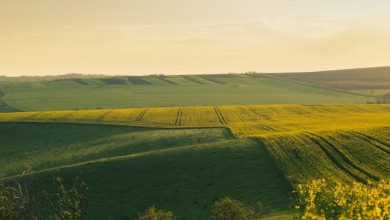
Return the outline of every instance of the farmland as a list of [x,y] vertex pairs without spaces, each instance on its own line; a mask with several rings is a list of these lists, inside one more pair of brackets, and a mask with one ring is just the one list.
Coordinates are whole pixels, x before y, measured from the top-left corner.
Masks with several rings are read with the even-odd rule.
[[7,122],[70,122],[100,124],[129,125],[134,126],[174,128],[199,127],[228,127],[236,137],[263,137],[279,135],[292,134],[304,132],[314,132],[346,130],[366,130],[374,128],[388,126],[390,118],[389,115],[390,105],[253,105],[251,106],[222,106],[182,107],[144,108],[92,110],[25,112],[2,113],[0,117],[0,121]]
[[10,81],[0,83],[0,149],[0,175],[3,181],[10,182],[14,180],[26,181],[34,185],[34,179],[38,179],[49,186],[53,176],[60,176],[69,181],[76,176],[83,177],[90,189],[88,197],[91,202],[87,215],[94,219],[132,219],[141,211],[153,205],[175,212],[179,219],[206,219],[215,201],[226,196],[251,204],[261,202],[267,209],[267,215],[282,219],[294,217],[291,211],[291,189],[308,180],[322,178],[329,182],[348,184],[352,182],[367,183],[390,179],[390,104],[361,104],[387,94],[387,89],[353,87],[346,89],[329,84],[324,85],[321,80],[308,81],[276,75],[250,73],[235,75],[230,74],[220,75],[119,77]]
[[[49,122],[124,125],[151,128],[221,128],[228,128],[236,138],[256,137],[264,141],[270,153],[280,165],[287,177],[292,183],[296,183],[301,178],[321,176],[348,181],[354,179],[364,182],[389,177],[389,155],[390,151],[388,142],[390,118],[390,105],[270,105],[249,106],[189,107],[116,109],[108,110],[90,110],[4,113],[0,115],[0,121],[7,122]],[[364,157],[370,153],[370,157]],[[305,173],[305,167],[309,170]],[[312,169],[318,169],[315,173]]]
[[80,176],[88,183],[90,206],[88,216],[92,219],[132,219],[141,211],[153,205],[174,211],[179,218],[194,219],[208,219],[214,200],[227,196],[249,203],[262,202],[272,214],[288,211],[289,201],[289,190],[282,177],[273,165],[272,158],[267,154],[263,145],[255,140],[238,140],[232,137],[228,130],[221,128],[195,129],[165,129],[137,128],[125,126],[92,125],[45,123],[0,123],[0,167],[4,176],[9,177],[24,171],[27,179],[38,179],[50,183],[53,176],[60,176],[67,180],[71,180],[76,176]]
[[100,78],[79,78],[33,81],[0,81],[0,90],[4,95],[0,99],[10,107],[24,111],[61,110],[84,109],[93,109],[100,108],[105,109],[143,107],[154,107],[224,105],[274,104],[332,104],[363,103],[374,98],[368,94],[356,94],[336,89],[323,88],[311,85],[306,85],[292,81],[271,77],[266,74],[223,74],[217,75],[169,76],[110,77]]
[[340,90],[352,93],[353,94],[360,94],[369,96],[373,98],[378,102],[387,103],[389,102],[390,86],[390,67],[373,67],[371,68],[350,69],[326,71],[295,73],[283,73],[273,74],[272,76],[277,78],[304,84],[307,85],[320,86],[318,87]]

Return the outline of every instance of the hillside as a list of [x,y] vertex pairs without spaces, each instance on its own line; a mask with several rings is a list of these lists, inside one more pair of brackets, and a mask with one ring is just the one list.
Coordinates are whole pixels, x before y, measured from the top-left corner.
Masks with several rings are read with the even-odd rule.
[[376,101],[385,102],[390,102],[390,67],[373,67],[371,68],[350,69],[340,70],[296,73],[286,73],[272,74],[272,76],[282,79],[286,79],[295,82],[306,83],[304,84],[327,88],[331,88],[349,91],[355,94],[359,94],[376,97]]
[[253,140],[235,140],[228,131],[222,128],[206,129],[158,129],[100,125],[84,125],[49,123],[0,123],[0,162],[1,172],[7,177],[23,172],[30,174],[23,178],[32,185],[36,179],[50,186],[53,176],[60,176],[72,181],[76,176],[82,177],[89,186],[89,211],[88,215],[90,219],[133,219],[138,213],[152,205],[174,211],[180,219],[207,219],[215,200],[227,196],[249,203],[262,202],[267,208],[270,215],[288,211],[289,189],[261,143]]
[[0,82],[0,90],[4,95],[0,100],[10,107],[24,111],[59,110],[109,108],[152,107],[187,106],[257,104],[333,104],[366,103],[368,99],[374,98],[367,94],[356,94],[336,89],[323,88],[272,77],[266,74],[221,74],[217,75],[167,76],[162,75],[148,76],[126,76],[95,78],[76,78],[52,80],[22,81],[6,81]]
[[[302,177],[308,178],[322,176],[334,180],[348,181],[354,179],[364,182],[389,177],[388,166],[388,155],[390,151],[388,141],[389,123],[390,125],[389,105],[266,105],[252,106],[189,107],[177,108],[148,108],[103,110],[36,112],[4,113],[0,115],[0,121],[7,122],[60,122],[121,125],[160,128],[187,128],[220,127],[228,128],[236,138],[245,138],[252,137],[259,138],[266,144],[266,148],[278,163],[285,173],[295,173],[286,177],[295,184]],[[371,155],[372,159],[364,158],[359,152],[377,152]],[[365,146],[356,153],[356,148],[350,148],[349,141],[355,146]],[[329,164],[331,168],[327,171],[323,168],[323,164]],[[304,172],[306,165],[308,170]],[[287,153],[288,148],[292,151]],[[317,168],[317,172],[312,171]]]
[[334,70],[313,72],[293,73],[279,73],[274,75],[283,77],[289,79],[298,81],[314,83],[337,88],[349,90],[370,89],[390,89],[390,67],[373,67],[371,68],[350,69],[338,70]]
[[[77,176],[83,177],[90,187],[89,198],[91,202],[90,216],[100,220],[106,216],[117,218],[135,217],[136,213],[154,204],[162,208],[173,210],[179,216],[188,219],[204,219],[209,215],[213,202],[220,197],[229,196],[251,204],[260,200],[268,209],[268,216],[289,212],[289,189],[312,178],[324,178],[331,182],[349,183],[355,181],[365,183],[390,178],[390,105],[253,105],[249,106],[226,106],[147,108],[57,111],[0,113],[0,152],[3,156],[0,160],[3,176],[9,181],[20,177],[27,181],[37,178],[48,183],[53,176],[63,176],[67,179]],[[281,218],[293,217],[289,213]]]

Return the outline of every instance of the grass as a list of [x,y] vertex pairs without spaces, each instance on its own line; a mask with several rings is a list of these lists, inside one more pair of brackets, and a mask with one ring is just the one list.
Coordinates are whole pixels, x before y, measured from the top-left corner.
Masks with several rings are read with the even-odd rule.
[[293,82],[325,88],[332,90],[336,89],[337,90],[347,92],[351,94],[362,95],[367,96],[367,102],[374,102],[389,103],[390,79],[390,67],[375,67],[371,68],[349,69],[342,70],[322,71],[316,72],[288,73],[270,74],[268,75],[280,79],[285,79]]
[[0,82],[0,90],[5,94],[0,99],[12,107],[25,111],[58,110],[109,108],[154,107],[185,106],[225,105],[272,104],[308,104],[365,103],[370,95],[363,94],[349,94],[337,89],[326,89],[276,78],[272,78],[262,74],[256,76],[243,74],[239,75],[225,74],[221,75],[166,76],[122,77],[117,77],[98,79],[75,79],[28,82],[24,81]]
[[[357,181],[365,183],[376,181],[380,179],[388,180],[390,176],[389,142],[384,139],[389,135],[390,129],[387,127],[366,131],[363,133],[338,131],[340,132],[327,132],[320,134],[306,134],[292,135],[274,136],[263,139],[266,144],[268,150],[290,182],[294,185],[313,178],[324,178],[332,182],[340,182],[349,183],[353,181]],[[378,131],[384,136],[376,137],[376,141],[371,140]]]
[[305,82],[312,83],[318,85],[341,89],[351,90],[368,89],[390,89],[390,67],[373,67],[371,68],[349,69],[339,70],[323,71],[315,72],[293,73],[287,73],[275,74],[274,76],[280,77],[300,82]]
[[3,101],[1,99],[4,95],[5,94],[0,91],[0,113],[3,112],[15,112],[19,111],[19,110],[10,106]]
[[[390,105],[258,105],[250,106],[188,107],[119,109],[113,110],[94,110],[34,112],[4,113],[0,115],[0,121],[7,122],[70,122],[100,124],[110,124],[162,128],[180,128],[185,130],[189,128],[212,127],[223,127],[228,128],[236,138],[260,138],[266,144],[266,148],[292,185],[309,178],[319,178],[324,177],[330,180],[343,181],[348,182],[354,180],[362,182],[373,181],[390,178],[389,169],[389,126],[390,122],[389,111]],[[91,151],[85,149],[78,151],[78,155],[91,155],[97,151],[103,151],[103,155],[113,156],[110,150],[95,143]],[[150,138],[154,136],[144,132],[136,135],[140,140],[150,139],[152,145],[159,145]],[[115,141],[111,141],[113,146],[127,146],[119,141],[127,138],[127,134],[123,138],[119,135]],[[166,136],[175,143],[178,133]],[[16,164],[15,156],[11,155],[9,160]],[[58,157],[59,161],[66,161],[67,158]],[[54,151],[49,159],[60,152]],[[133,152],[126,148],[125,153]],[[8,165],[15,169],[15,164]],[[198,134],[199,138],[206,134]],[[96,153],[95,159],[101,155]],[[117,149],[112,152],[122,152]],[[19,164],[19,171],[23,168]],[[133,139],[134,144],[139,143]]]
[[[27,181],[36,178],[49,182],[53,176],[63,176],[68,180],[78,175],[85,179],[90,188],[89,197],[91,201],[89,215],[91,219],[132,219],[140,212],[152,205],[174,211],[180,219],[206,219],[215,200],[227,196],[248,203],[260,201],[269,209],[271,219],[284,219],[293,217],[289,209],[289,190],[311,178],[322,178],[334,182],[350,183],[354,181],[365,183],[390,178],[390,105],[346,104],[351,103],[364,103],[369,99],[388,94],[386,68],[359,70],[356,80],[351,80],[352,70],[329,72],[317,75],[300,73],[290,75],[240,74],[177,76],[153,76],[88,78],[0,82],[0,111],[10,112],[19,109],[26,112],[0,113],[0,173],[7,180],[21,177]],[[383,80],[379,82],[366,77],[366,70]]]
[[29,170],[24,178],[29,181],[32,177],[49,183],[52,176],[62,176],[66,179],[73,179],[75,175],[83,177],[90,189],[88,195],[90,201],[89,218],[94,219],[132,219],[141,211],[154,204],[158,207],[174,211],[180,219],[207,219],[215,200],[227,196],[249,203],[260,201],[269,209],[270,214],[284,213],[289,210],[289,189],[260,141],[249,139],[234,139],[229,132],[222,128],[190,129],[159,129],[137,128],[122,126],[62,124],[56,123],[0,123],[0,149],[1,153],[0,166],[5,176],[12,176],[20,172],[28,165]]

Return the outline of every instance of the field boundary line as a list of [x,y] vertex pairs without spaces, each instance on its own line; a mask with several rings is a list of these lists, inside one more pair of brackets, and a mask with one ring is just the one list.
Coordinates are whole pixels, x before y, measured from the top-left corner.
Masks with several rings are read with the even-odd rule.
[[259,143],[260,147],[262,147],[266,153],[270,158],[271,162],[274,167],[276,172],[280,177],[284,183],[288,186],[292,192],[293,186],[292,182],[290,182],[285,174],[286,173],[283,168],[283,167],[280,162],[280,161],[277,160],[277,157],[275,152],[271,145],[268,144],[266,140],[267,140],[267,138],[259,137],[249,137],[249,139],[251,139],[258,143]]
[[232,133],[231,129],[229,126],[219,125],[192,126],[188,125],[177,127],[169,125],[160,125],[138,124],[134,124],[133,125],[131,121],[104,121],[100,122],[92,121],[50,121],[30,120],[11,120],[7,121],[0,121],[0,125],[2,123],[29,123],[52,124],[65,124],[82,125],[86,125],[109,126],[116,126],[129,127],[138,128],[163,129],[210,129],[214,128],[219,129],[226,129],[230,131],[230,133]]

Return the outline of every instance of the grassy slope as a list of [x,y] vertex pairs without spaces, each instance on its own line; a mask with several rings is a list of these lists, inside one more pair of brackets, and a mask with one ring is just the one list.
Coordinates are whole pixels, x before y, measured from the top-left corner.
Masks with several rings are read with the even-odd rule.
[[250,75],[210,75],[206,76],[178,76],[158,77],[148,76],[130,80],[107,79],[102,81],[97,79],[69,80],[64,80],[37,82],[4,82],[0,84],[0,90],[6,94],[2,99],[11,106],[24,110],[47,110],[70,109],[118,108],[135,107],[176,106],[215,105],[248,104],[303,103],[301,104],[326,103],[361,103],[366,101],[367,97],[347,94],[342,92],[323,89],[272,78],[261,75],[254,77]]
[[371,68],[351,69],[326,71],[297,73],[288,73],[272,74],[273,77],[281,78],[297,82],[301,82],[323,87],[347,90],[354,94],[360,94],[372,97],[366,100],[374,101],[383,98],[389,99],[390,89],[390,67],[375,67]]
[[[236,137],[261,137],[267,144],[267,149],[282,169],[287,178],[294,184],[312,177],[325,177],[332,180],[349,181],[353,179],[365,182],[389,177],[388,159],[389,149],[388,131],[389,119],[389,105],[258,105],[254,106],[235,106],[170,108],[103,110],[40,112],[29,112],[1,114],[0,121],[35,121],[105,123],[132,125],[140,125],[154,127],[186,128],[186,126],[219,126],[228,127]],[[359,154],[371,152],[371,159]],[[364,134],[359,136],[358,133]]]
[[215,200],[224,196],[229,196],[249,203],[260,201],[273,212],[288,211],[288,187],[278,173],[261,143],[253,140],[234,140],[225,129],[182,129],[178,130],[162,129],[146,129],[112,126],[32,123],[1,123],[0,128],[0,153],[7,156],[0,158],[0,166],[5,174],[12,175],[21,171],[26,166],[30,168],[32,176],[50,180],[52,176],[63,176],[67,179],[71,179],[76,175],[83,177],[89,185],[90,211],[90,219],[102,219],[110,216],[114,219],[133,217],[140,211],[154,204],[161,208],[173,210],[182,219],[206,219]]
[[307,132],[292,135],[272,136],[263,139],[266,144],[268,150],[287,178],[292,184],[301,183],[309,178],[324,178],[329,181],[346,182],[357,181],[365,183],[369,181],[376,181],[380,179],[389,180],[390,176],[390,142],[385,138],[389,136],[390,128],[385,127],[361,132],[348,131],[328,132],[322,132],[319,134],[315,134]]
[[19,111],[19,110],[8,105],[8,104],[1,100],[1,99],[4,95],[4,93],[0,91],[0,112],[12,112]]

